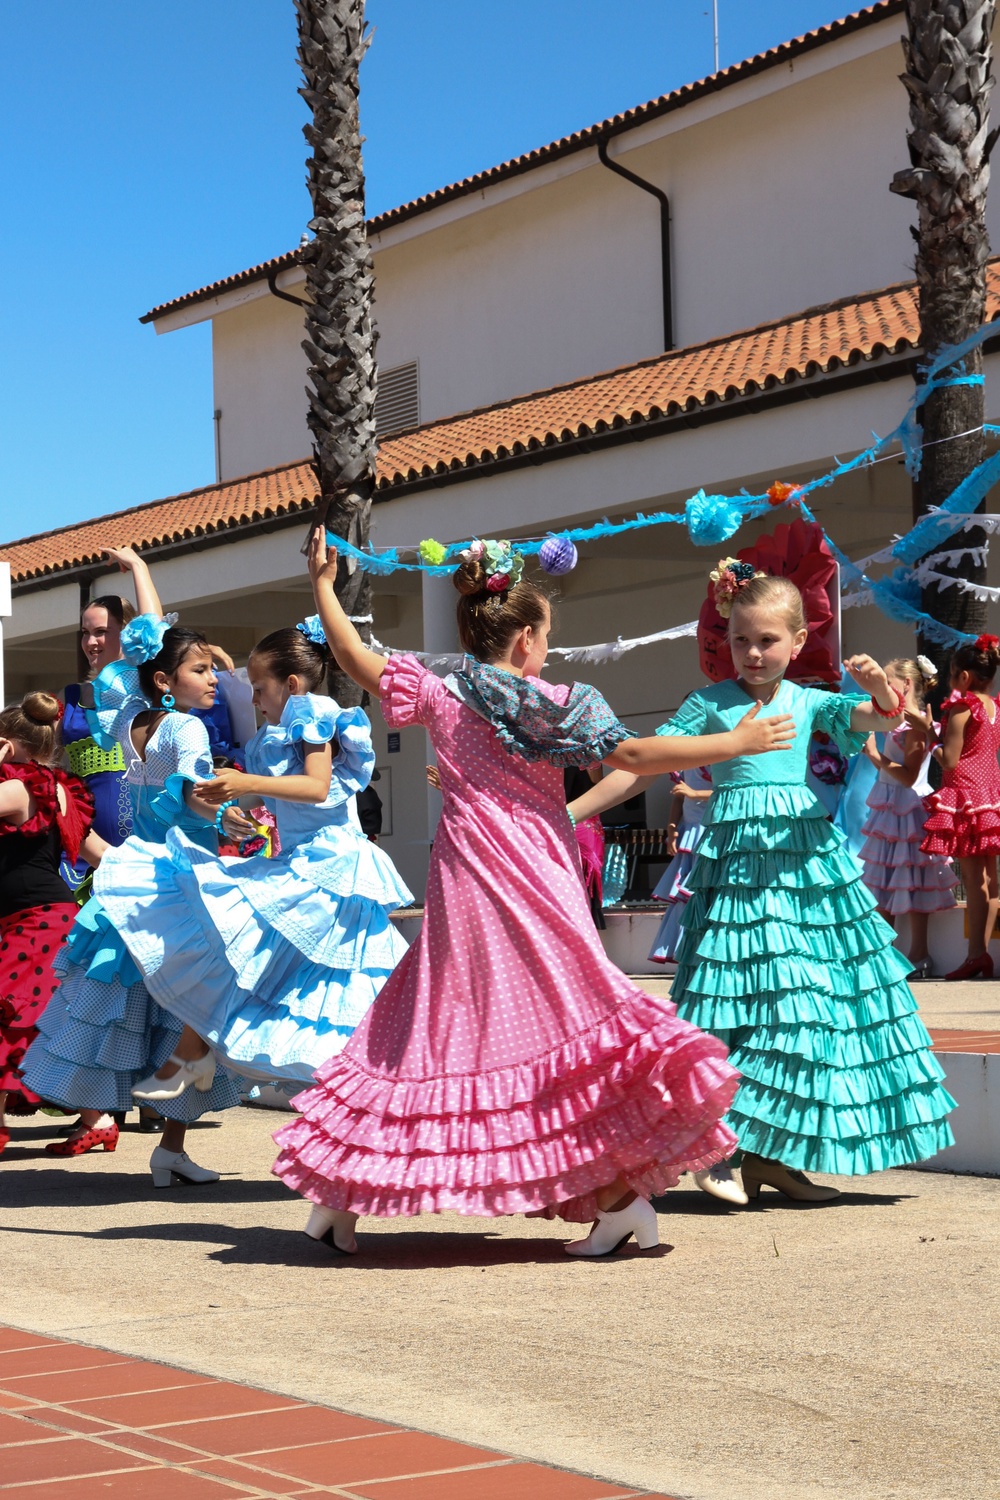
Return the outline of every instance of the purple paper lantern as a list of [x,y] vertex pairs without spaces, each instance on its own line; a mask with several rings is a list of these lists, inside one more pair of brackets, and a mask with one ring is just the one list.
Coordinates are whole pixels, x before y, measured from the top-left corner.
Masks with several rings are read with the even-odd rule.
[[578,554],[575,545],[565,536],[552,535],[545,540],[539,551],[539,561],[542,568],[546,573],[555,576],[566,574],[578,564]]

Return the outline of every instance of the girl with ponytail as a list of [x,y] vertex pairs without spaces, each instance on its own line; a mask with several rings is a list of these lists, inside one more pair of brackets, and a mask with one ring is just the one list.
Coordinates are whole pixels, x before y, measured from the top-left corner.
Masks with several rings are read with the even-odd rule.
[[922,846],[924,853],[958,859],[967,899],[968,955],[964,963],[944,977],[948,980],[994,977],[994,962],[987,948],[997,914],[997,855],[1000,850],[1000,716],[997,702],[990,693],[1000,662],[1000,642],[996,636],[985,634],[955,651],[950,664],[950,694],[941,709],[941,743],[935,752],[943,768],[942,788],[927,799],[928,814]]

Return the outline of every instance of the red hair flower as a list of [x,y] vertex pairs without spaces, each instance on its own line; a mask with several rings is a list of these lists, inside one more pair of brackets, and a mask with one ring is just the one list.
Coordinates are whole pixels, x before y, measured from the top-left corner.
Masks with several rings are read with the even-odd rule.
[[766,492],[769,503],[773,506],[778,506],[788,503],[798,503],[794,497],[800,493],[801,486],[781,481],[775,481]]
[[996,653],[1000,652],[1000,639],[996,635],[983,633],[977,638],[975,645],[978,650],[988,653]]

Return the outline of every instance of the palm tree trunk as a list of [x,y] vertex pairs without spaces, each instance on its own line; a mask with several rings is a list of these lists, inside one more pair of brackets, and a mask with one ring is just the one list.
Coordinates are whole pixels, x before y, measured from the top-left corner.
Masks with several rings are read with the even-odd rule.
[[[306,164],[313,211],[309,226],[315,236],[301,250],[310,302],[305,314],[306,334],[303,346],[309,358],[308,422],[312,433],[320,494],[328,529],[359,547],[367,544],[377,449],[374,412],[377,380],[376,338],[371,311],[374,271],[366,233],[365,194],[358,106],[359,68],[370,39],[365,36],[364,0],[295,0],[299,32],[298,56],[305,81],[300,91],[313,116],[303,131],[312,153]],[[368,573],[342,560],[336,590],[346,613],[355,618],[365,639],[370,638],[371,589]],[[359,704],[362,691],[336,669],[331,672],[331,692],[343,705]]]
[[[984,217],[994,134],[989,134],[989,95],[992,88],[992,34],[996,0],[907,0],[908,35],[902,39],[906,70],[901,78],[909,94],[909,168],[896,174],[890,190],[915,200],[918,207],[916,273],[919,298],[920,343],[926,359],[969,336],[985,321],[986,267],[990,246]],[[913,495],[914,520],[943,501],[985,455],[983,386],[947,386],[930,394],[920,412],[925,448]],[[963,631],[981,632],[986,620],[986,605],[958,587],[940,589],[933,585],[923,590],[923,609],[941,622]],[[936,569],[973,582],[985,582],[985,568],[966,559]],[[952,547],[982,545],[986,536],[979,528],[956,537]],[[982,358],[979,349],[964,360],[965,374],[981,374]],[[940,658],[942,647],[923,641],[920,648]]]

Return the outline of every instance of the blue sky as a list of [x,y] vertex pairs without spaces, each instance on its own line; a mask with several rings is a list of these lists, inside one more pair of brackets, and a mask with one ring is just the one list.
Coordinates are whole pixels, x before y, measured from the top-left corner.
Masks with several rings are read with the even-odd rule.
[[[210,483],[214,477],[209,326],[158,337],[137,318],[151,306],[293,247],[308,217],[293,0],[171,0],[157,6],[126,0],[49,0],[42,17],[36,5],[5,5],[0,73],[0,256],[5,294],[0,304],[0,340],[5,376],[0,404],[0,538],[7,540]],[[369,213],[378,212],[712,72],[711,0],[367,0],[375,37],[361,76]],[[847,13],[848,6],[827,0],[719,0],[721,66]]]

